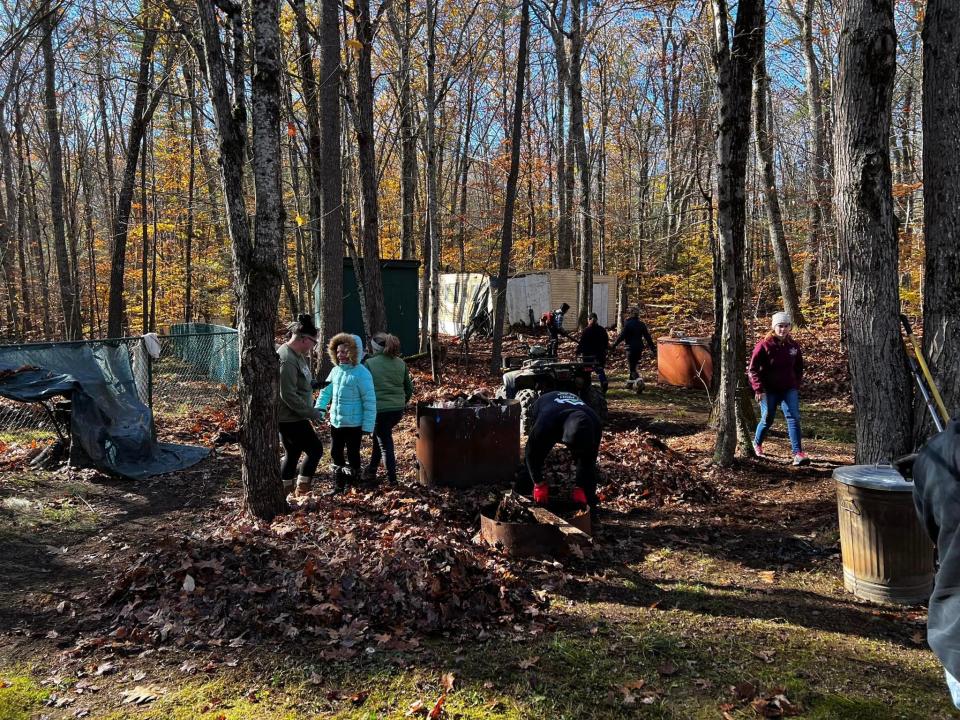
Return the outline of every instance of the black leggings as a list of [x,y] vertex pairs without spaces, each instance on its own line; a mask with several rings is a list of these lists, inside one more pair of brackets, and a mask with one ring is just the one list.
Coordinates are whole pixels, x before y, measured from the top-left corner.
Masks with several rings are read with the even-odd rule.
[[[332,441],[331,452],[331,458],[334,464],[341,466],[347,465],[359,472],[361,463],[360,452],[362,437],[362,427],[331,427],[331,437]],[[346,450],[346,461],[345,463],[344,450]]]
[[291,480],[298,474],[297,467],[301,454],[307,453],[299,472],[300,475],[313,477],[323,452],[322,442],[307,419],[300,421],[279,423],[279,430],[283,447],[285,452],[281,468],[281,479],[286,480]]

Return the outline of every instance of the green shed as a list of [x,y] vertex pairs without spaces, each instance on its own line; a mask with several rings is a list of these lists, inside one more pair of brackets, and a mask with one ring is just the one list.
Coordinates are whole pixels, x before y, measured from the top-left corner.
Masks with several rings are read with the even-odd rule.
[[[388,326],[385,330],[399,337],[403,355],[415,354],[419,347],[419,260],[394,260],[380,259]],[[343,331],[359,335],[366,341],[357,286],[357,281],[352,259],[344,256],[343,275]],[[314,307],[320,307],[319,285],[314,283]]]

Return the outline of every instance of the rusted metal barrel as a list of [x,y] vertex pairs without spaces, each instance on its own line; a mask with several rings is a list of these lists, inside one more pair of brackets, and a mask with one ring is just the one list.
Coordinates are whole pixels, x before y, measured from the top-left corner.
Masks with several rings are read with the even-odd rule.
[[[484,541],[513,557],[521,557],[549,555],[563,557],[570,553],[569,545],[557,526],[535,522],[504,522],[495,520],[498,504],[492,504],[481,509],[481,536]],[[561,517],[571,525],[591,536],[592,526],[589,509],[584,506],[562,501],[553,501],[547,506],[548,510]]]
[[508,484],[513,480],[520,458],[520,403],[515,400],[496,400],[489,406],[478,405],[459,408],[437,408],[423,402],[416,404],[417,441],[416,446],[420,483],[431,486],[469,487],[481,484]]
[[912,492],[913,486],[890,466],[856,465],[834,469],[833,476],[837,482],[837,495],[844,587],[856,596],[866,600],[910,605],[925,602],[929,597],[933,586],[934,570],[934,548],[920,524],[913,505]]
[[657,339],[657,354],[658,382],[676,386],[702,388],[710,385],[712,374],[712,362],[709,337],[662,337]]

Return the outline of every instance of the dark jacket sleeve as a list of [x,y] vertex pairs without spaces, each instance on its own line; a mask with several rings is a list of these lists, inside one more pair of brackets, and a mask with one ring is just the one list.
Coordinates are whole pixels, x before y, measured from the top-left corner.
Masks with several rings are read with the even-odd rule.
[[747,373],[750,384],[755,393],[763,392],[762,377],[767,364],[767,352],[764,342],[760,341],[755,345],[748,364]]
[[921,522],[931,539],[936,543],[939,560],[939,566],[928,608],[928,643],[948,672],[955,677],[960,677],[960,531],[960,431],[960,421],[951,421],[945,430],[932,438],[920,453],[914,466],[914,501]]
[[643,339],[647,344],[651,352],[655,355],[657,349],[646,324],[641,321],[640,326]]
[[802,351],[798,343],[797,346],[797,352],[795,366],[796,382],[798,389],[802,383],[804,369],[804,365]]

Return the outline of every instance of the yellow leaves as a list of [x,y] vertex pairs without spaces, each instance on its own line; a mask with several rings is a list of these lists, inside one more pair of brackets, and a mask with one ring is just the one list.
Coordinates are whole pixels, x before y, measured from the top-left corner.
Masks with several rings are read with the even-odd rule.
[[351,38],[346,41],[346,45],[349,49],[354,51],[358,53],[364,49],[364,44],[360,41],[356,39]]
[[306,224],[306,220],[302,215],[298,213],[295,217],[295,222],[298,227],[302,227]]

